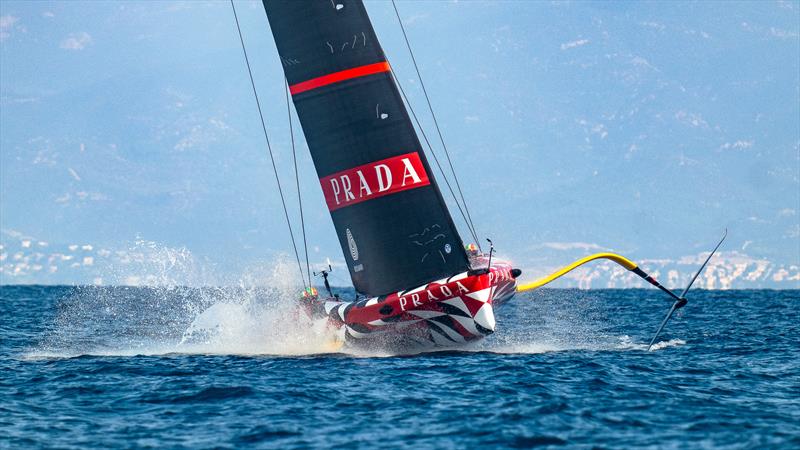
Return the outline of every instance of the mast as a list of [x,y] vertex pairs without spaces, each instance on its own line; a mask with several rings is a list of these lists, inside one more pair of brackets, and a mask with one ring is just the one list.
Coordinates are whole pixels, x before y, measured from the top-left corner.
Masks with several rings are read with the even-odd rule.
[[264,5],[294,103],[345,258],[356,291],[375,296],[411,288],[467,270],[469,263],[462,243],[421,146],[363,4],[361,0],[317,0],[313,1],[263,0]]

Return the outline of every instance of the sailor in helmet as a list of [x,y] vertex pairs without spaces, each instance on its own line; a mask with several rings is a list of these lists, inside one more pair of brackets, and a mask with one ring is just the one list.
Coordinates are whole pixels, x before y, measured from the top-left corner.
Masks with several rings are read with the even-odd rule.
[[315,288],[310,286],[310,287],[305,288],[303,292],[302,293],[302,298],[305,300],[314,299],[318,298],[318,290]]

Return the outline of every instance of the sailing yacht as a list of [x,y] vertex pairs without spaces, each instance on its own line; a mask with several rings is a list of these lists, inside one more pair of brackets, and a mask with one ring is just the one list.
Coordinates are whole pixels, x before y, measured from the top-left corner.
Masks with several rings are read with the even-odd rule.
[[386,57],[361,0],[305,1],[263,0],[292,99],[315,166],[319,181],[356,291],[365,298],[348,302],[332,296],[309,295],[303,300],[314,317],[325,317],[347,343],[452,346],[479,339],[495,331],[494,307],[510,299],[516,293],[516,278],[520,273],[510,263],[467,249],[457,230],[408,113]]
[[[457,347],[495,332],[495,310],[518,293],[537,289],[591,261],[604,258],[618,264],[667,294],[673,303],[648,346],[649,350],[675,311],[687,304],[686,294],[726,237],[727,230],[679,296],[625,257],[610,252],[588,255],[536,281],[517,284],[521,271],[508,262],[494,257],[491,242],[487,254],[472,242],[465,248],[406,108],[408,101],[383,51],[361,0],[262,0],[281,61],[287,85],[287,110],[291,95],[357,296],[347,301],[332,293],[327,281],[327,271],[323,271],[327,296],[308,286],[300,302],[312,319],[324,321],[337,337],[337,344],[407,350],[434,347]],[[412,114],[475,243],[479,241],[454,169],[453,177],[462,202],[457,197],[412,110]],[[230,0],[256,101],[261,110],[234,3]],[[272,153],[262,115],[262,124],[271,158]],[[292,226],[284,203],[284,210],[293,242]]]

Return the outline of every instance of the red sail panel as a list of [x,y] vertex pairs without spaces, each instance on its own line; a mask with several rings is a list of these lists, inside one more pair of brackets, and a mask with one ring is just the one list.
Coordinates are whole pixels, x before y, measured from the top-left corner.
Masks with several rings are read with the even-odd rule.
[[309,80],[294,84],[290,86],[290,94],[295,95],[310,90],[331,84],[351,79],[379,73],[390,71],[389,63],[385,62],[376,63],[344,70],[337,72],[325,75]]

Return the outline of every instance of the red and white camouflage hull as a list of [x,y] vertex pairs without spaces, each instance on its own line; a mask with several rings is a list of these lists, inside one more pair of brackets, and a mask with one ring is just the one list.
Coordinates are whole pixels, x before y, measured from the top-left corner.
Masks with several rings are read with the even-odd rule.
[[512,297],[516,291],[516,283],[512,267],[508,262],[493,260],[490,270],[464,272],[408,290],[349,303],[335,298],[312,299],[306,304],[313,318],[325,318],[340,340],[349,346],[399,350],[457,347],[466,343],[478,340],[494,332],[496,324],[494,310]]

